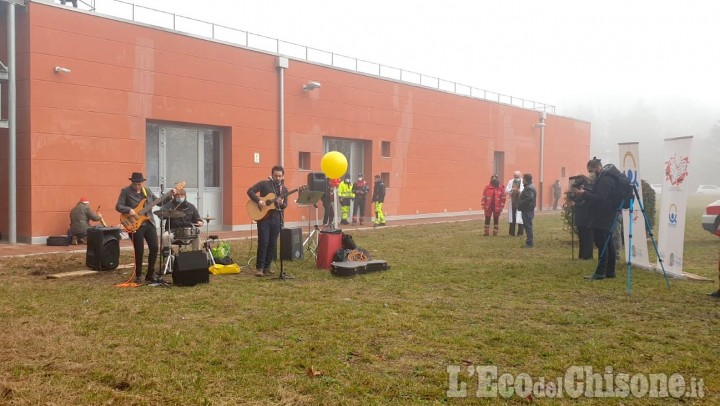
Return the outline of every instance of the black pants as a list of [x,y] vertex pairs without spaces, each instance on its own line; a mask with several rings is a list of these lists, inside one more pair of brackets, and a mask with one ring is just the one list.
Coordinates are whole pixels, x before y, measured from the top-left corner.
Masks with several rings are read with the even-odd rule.
[[138,278],[142,275],[142,268],[144,253],[144,245],[143,240],[147,243],[149,252],[148,255],[148,268],[146,276],[146,280],[152,279],[155,272],[155,268],[158,252],[158,240],[156,227],[150,221],[145,221],[137,230],[136,232],[130,234],[130,237],[133,243],[135,259],[135,277]]
[[[598,265],[595,272],[597,275],[606,277],[615,276],[616,252],[612,239],[610,230],[596,229],[592,229],[595,245],[598,249],[599,256]],[[604,255],[602,251],[606,246]]]
[[579,248],[579,259],[593,259],[594,244],[593,235],[593,230],[586,226],[578,226]]
[[76,8],[78,7],[77,2],[77,0],[60,0],[61,4],[64,5],[65,5],[67,1],[69,1],[74,5],[72,6]]
[[516,224],[517,226],[517,235],[522,237],[524,231],[523,224],[517,223],[517,203],[512,203],[510,208],[511,212],[511,221],[509,225],[509,235],[514,236],[516,235]]
[[274,213],[257,224],[258,232],[258,243],[256,263],[256,269],[261,270],[270,269],[273,260],[276,259],[277,253],[277,240],[281,230],[281,218],[279,214]]
[[364,218],[365,214],[365,202],[366,200],[364,196],[358,198],[357,196],[355,200],[354,199],[353,214],[353,219],[354,221],[356,217]]
[[334,222],[334,211],[332,203],[329,201],[324,200],[322,201],[323,205],[323,209],[324,213],[323,222],[322,224],[325,225],[330,224]]

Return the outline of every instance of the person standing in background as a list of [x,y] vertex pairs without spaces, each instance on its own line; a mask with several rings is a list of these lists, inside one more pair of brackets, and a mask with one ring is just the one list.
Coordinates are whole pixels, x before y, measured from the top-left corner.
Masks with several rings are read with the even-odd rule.
[[521,212],[523,224],[526,234],[526,240],[525,244],[522,248],[534,248],[534,231],[533,226],[534,212],[537,201],[537,193],[532,181],[532,175],[528,173],[523,175],[523,190],[520,194],[518,201],[518,208]]
[[368,184],[364,180],[363,175],[361,172],[358,176],[357,181],[353,185],[353,192],[355,196],[353,210],[352,225],[356,225],[359,219],[359,223],[362,227],[364,221],[365,209],[366,197],[369,190]]
[[386,225],[385,220],[384,214],[382,209],[386,191],[381,175],[377,174],[379,175],[375,175],[375,184],[374,184],[372,201],[374,208],[375,214],[374,227]]
[[558,178],[552,185],[553,199],[554,197],[553,206],[553,210],[557,210],[559,200],[561,196],[562,192],[560,181]]
[[506,194],[510,195],[511,206],[508,211],[509,231],[510,236],[516,236],[516,224],[517,226],[517,236],[523,236],[523,221],[517,205],[519,196],[523,189],[521,178],[521,172],[516,170],[513,174],[513,178],[507,183],[506,190]]
[[350,206],[355,195],[353,191],[350,174],[345,176],[344,181],[339,184],[338,189],[339,202],[341,207],[341,225],[349,225],[348,219],[350,215]]
[[505,191],[501,188],[498,176],[494,175],[490,179],[490,183],[485,188],[483,192],[482,202],[482,206],[485,215],[484,236],[489,236],[490,223],[491,217],[493,221],[493,236],[497,236],[499,228],[498,223],[499,217],[504,207],[506,200],[506,196]]

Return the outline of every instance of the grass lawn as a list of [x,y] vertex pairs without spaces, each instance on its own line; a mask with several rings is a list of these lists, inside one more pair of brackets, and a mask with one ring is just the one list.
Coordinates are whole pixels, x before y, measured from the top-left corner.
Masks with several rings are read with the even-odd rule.
[[[256,277],[246,270],[238,275],[211,276],[211,284],[187,288],[114,288],[128,278],[128,269],[71,279],[46,280],[46,274],[83,268],[84,254],[0,259],[0,404],[37,405],[124,404],[213,405],[258,404],[457,404],[506,402],[512,404],[676,404],[679,400],[650,398],[573,399],[565,392],[562,399],[525,398],[477,399],[478,379],[474,367],[496,366],[499,374],[527,374],[535,381],[557,382],[572,366],[588,366],[601,375],[610,366],[613,374],[682,374],[689,385],[692,378],[702,379],[705,399],[683,399],[686,404],[720,403],[719,334],[720,301],[705,296],[717,288],[719,240],[699,227],[701,209],[713,198],[692,198],[688,212],[684,270],[713,279],[713,284],[672,279],[670,290],[658,273],[633,268],[631,294],[626,295],[627,265],[618,264],[618,279],[589,282],[581,277],[593,273],[595,261],[572,260],[569,233],[563,230],[559,214],[536,216],[536,249],[521,250],[522,239],[507,236],[506,224],[501,225],[502,237],[483,237],[481,223],[465,222],[385,228],[352,232],[355,242],[392,266],[392,270],[342,279],[314,267],[314,260],[284,262],[285,270],[297,278],[287,281]],[[249,240],[233,241],[233,257],[241,264],[253,255]],[[453,375],[468,387],[466,398],[448,397]],[[131,263],[130,251],[122,251],[121,263]]]

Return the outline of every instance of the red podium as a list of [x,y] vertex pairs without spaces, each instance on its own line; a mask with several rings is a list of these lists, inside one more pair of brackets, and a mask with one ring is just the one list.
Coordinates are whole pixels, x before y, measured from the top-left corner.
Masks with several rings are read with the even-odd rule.
[[320,231],[319,234],[317,253],[316,267],[322,269],[330,269],[336,251],[342,248],[342,234],[340,230],[335,230],[332,232]]

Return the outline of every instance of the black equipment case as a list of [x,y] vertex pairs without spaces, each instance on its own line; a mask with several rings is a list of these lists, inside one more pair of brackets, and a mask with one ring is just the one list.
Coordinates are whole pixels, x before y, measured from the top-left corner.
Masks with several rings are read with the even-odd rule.
[[332,262],[331,265],[331,274],[335,276],[351,276],[379,271],[382,271],[390,269],[390,267],[385,260],[373,260],[366,262],[354,261]]

